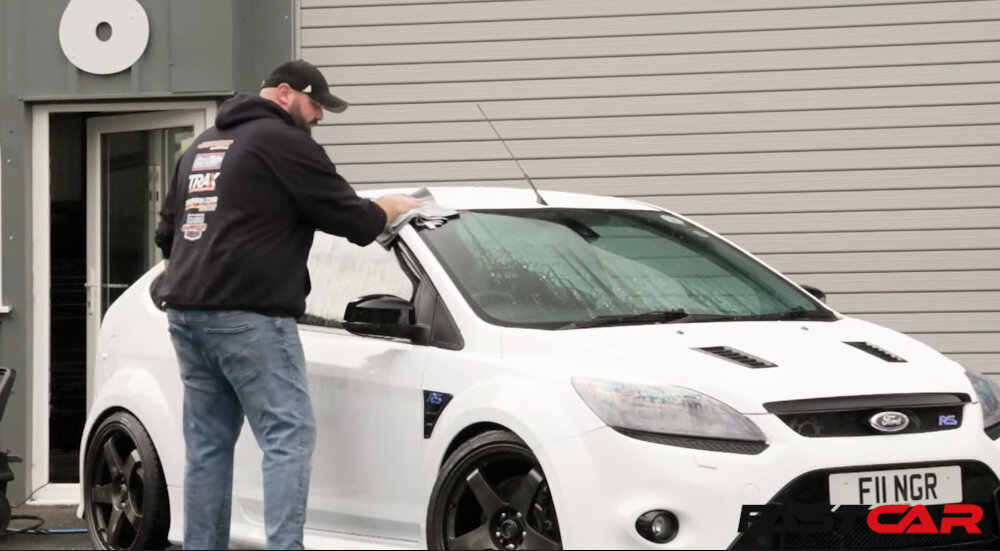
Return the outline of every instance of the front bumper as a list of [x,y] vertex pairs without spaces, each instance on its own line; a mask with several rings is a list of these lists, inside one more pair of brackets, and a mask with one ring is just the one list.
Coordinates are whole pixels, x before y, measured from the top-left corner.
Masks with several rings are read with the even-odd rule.
[[[806,438],[794,433],[774,415],[760,415],[753,419],[770,438],[768,448],[760,454],[750,455],[693,450],[632,439],[607,427],[573,438],[548,444],[543,452],[546,473],[558,513],[564,548],[621,549],[712,549],[770,547],[811,548],[811,541],[760,540],[740,539],[739,522],[743,505],[764,505],[776,499],[788,500],[788,491],[800,490],[804,479],[810,489],[823,489],[813,498],[823,504],[826,473],[810,474],[828,470],[847,471],[882,470],[917,464],[982,465],[982,474],[995,482],[1000,469],[1000,447],[983,433],[981,423],[970,423],[958,430],[921,434],[836,438]],[[637,535],[634,521],[646,511],[664,509],[676,514],[679,526],[678,536],[667,544],[654,544]],[[903,533],[903,545],[862,539],[856,544],[868,548],[922,547],[926,544]],[[996,526],[996,508],[990,503],[981,526]],[[853,547],[852,542],[837,541],[842,548]],[[796,499],[810,499],[799,492]],[[991,497],[995,487],[986,491]]]

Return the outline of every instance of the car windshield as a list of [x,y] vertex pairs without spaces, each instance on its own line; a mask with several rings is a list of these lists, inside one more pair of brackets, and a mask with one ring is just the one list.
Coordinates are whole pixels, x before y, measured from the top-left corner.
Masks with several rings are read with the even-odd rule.
[[831,313],[809,296],[748,255],[686,221],[659,211],[548,208],[544,209],[463,211],[460,217],[440,227],[419,232],[475,311],[485,320],[498,325],[554,329],[592,321],[596,318],[633,316],[638,324],[669,320],[648,314],[672,315],[671,321],[693,321],[715,319],[754,319],[782,313],[815,314],[816,319],[830,319]]

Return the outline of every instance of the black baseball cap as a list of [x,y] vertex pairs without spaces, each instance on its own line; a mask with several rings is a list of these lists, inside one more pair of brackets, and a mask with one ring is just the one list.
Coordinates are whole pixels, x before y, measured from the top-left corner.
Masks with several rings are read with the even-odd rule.
[[322,72],[309,62],[300,59],[287,62],[275,68],[272,72],[262,83],[261,88],[274,87],[284,83],[296,90],[307,94],[329,111],[339,113],[345,111],[349,104],[345,101],[330,93],[328,84]]

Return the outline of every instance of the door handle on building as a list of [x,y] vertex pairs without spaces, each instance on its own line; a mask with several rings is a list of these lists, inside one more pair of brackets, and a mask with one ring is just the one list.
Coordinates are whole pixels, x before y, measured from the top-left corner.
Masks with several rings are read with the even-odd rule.
[[86,298],[86,310],[88,315],[94,314],[94,307],[93,309],[94,302],[91,289],[99,289],[103,288],[110,289],[126,289],[130,286],[127,284],[115,284],[109,283],[105,284],[89,283],[85,283],[83,286],[87,289]]
[[126,289],[130,286],[127,284],[103,284],[85,283],[83,287],[90,288],[97,288],[120,289]]

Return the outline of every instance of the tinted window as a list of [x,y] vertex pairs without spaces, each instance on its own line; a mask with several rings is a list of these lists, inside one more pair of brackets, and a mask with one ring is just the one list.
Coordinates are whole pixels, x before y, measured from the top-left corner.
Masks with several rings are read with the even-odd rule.
[[310,253],[308,265],[313,290],[307,298],[306,313],[301,322],[305,324],[339,327],[344,318],[344,313],[348,303],[364,295],[377,294],[389,294],[412,300],[414,293],[414,284],[403,269],[395,253],[384,249],[375,243],[363,248],[352,244],[341,238],[317,232]]

